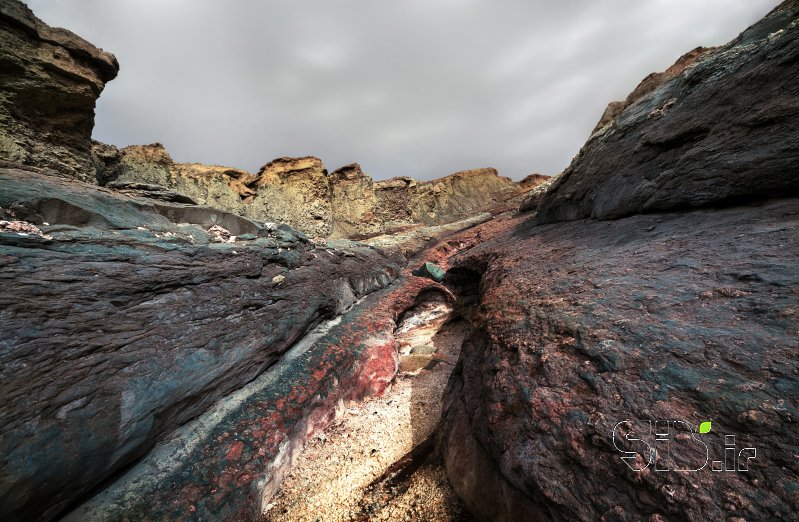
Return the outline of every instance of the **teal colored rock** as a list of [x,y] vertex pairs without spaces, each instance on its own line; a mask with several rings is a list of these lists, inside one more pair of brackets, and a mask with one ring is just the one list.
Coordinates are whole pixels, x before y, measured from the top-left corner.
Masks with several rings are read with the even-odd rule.
[[421,277],[426,277],[431,279],[437,282],[442,282],[446,272],[440,267],[433,263],[426,262],[417,269],[412,272],[413,275]]

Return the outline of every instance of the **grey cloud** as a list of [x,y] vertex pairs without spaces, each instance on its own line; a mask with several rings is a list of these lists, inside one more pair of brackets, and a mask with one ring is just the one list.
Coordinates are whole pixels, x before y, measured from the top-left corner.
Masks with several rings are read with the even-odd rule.
[[458,0],[379,2],[371,0],[312,0],[297,2],[274,0],[29,0],[28,5],[47,23],[68,28],[118,56],[121,66],[120,76],[108,85],[97,106],[95,138],[120,146],[161,141],[176,160],[223,164],[253,170],[276,156],[316,154],[332,169],[356,160],[376,179],[408,174],[425,180],[463,169],[492,165],[516,180],[532,172],[555,173],[567,166],[610,100],[623,99],[647,73],[666,68],[684,52],[696,46],[723,44],[779,3],[775,0],[606,0],[602,1]]

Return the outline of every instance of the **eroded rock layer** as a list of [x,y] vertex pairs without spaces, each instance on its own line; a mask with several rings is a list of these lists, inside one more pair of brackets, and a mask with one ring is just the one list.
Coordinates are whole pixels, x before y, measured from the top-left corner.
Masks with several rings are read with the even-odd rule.
[[256,174],[226,167],[174,163],[162,145],[133,146],[116,151],[105,145],[95,144],[95,151],[104,166],[100,177],[104,182],[143,183],[160,185],[195,201],[260,221],[284,222],[312,236],[358,239],[400,231],[420,225],[436,226],[454,222],[497,207],[517,204],[522,195],[547,180],[547,176],[532,176],[519,184],[500,176],[495,169],[476,169],[425,182],[405,177],[376,182],[363,172],[358,164],[347,165],[329,174],[318,157],[280,158],[267,164]]
[[0,159],[33,166],[50,168],[86,181],[94,181],[96,176],[91,154],[91,134],[94,124],[94,111],[95,103],[106,83],[116,77],[119,66],[114,56],[99,49],[65,29],[51,28],[35,17],[28,7],[15,0],[0,1]]
[[362,245],[339,251],[315,244],[285,225],[266,228],[241,217],[210,208],[127,197],[85,183],[29,171],[0,168],[0,206],[6,216],[39,226],[43,235],[14,232],[0,233],[0,364],[4,372],[0,384],[0,512],[5,520],[53,517],[93,487],[148,451],[161,436],[206,411],[215,401],[257,377],[319,322],[339,316],[360,298],[391,283],[405,260]]
[[[610,222],[583,221],[542,226],[525,223],[453,260],[454,267],[482,275],[478,327],[466,343],[446,396],[442,444],[453,486],[477,517],[484,520],[595,520],[602,519],[721,520],[739,515],[747,520],[788,519],[797,510],[795,449],[799,446],[799,434],[794,428],[799,410],[799,369],[797,354],[799,263],[799,201],[794,199],[758,206],[685,213],[641,215]],[[711,472],[711,460],[725,460],[725,435],[734,435],[736,460],[743,448],[756,448],[757,458],[745,461],[754,452],[743,452],[745,472],[729,461],[726,472]],[[659,451],[657,461],[647,465],[650,455],[645,446],[614,441],[614,427],[625,420],[631,421],[628,431]],[[688,426],[670,424],[670,445],[656,443],[646,421],[685,421]],[[617,446],[637,456],[640,471],[630,470]],[[700,436],[697,429],[702,421],[712,421],[711,433]],[[675,469],[698,469],[688,474]]]

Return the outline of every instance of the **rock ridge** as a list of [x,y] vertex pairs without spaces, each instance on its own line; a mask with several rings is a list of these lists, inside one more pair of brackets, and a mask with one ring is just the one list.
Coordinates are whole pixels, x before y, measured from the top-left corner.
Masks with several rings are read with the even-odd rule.
[[613,219],[637,213],[722,205],[799,193],[799,177],[795,174],[799,159],[799,84],[794,80],[799,74],[799,3],[791,0],[782,4],[728,44],[715,49],[696,49],[684,56],[667,72],[646,78],[617,111],[606,112],[598,127],[568,167],[542,198],[537,219],[540,224],[585,218]]
[[525,193],[549,178],[544,176],[530,177],[522,184],[500,176],[494,168],[464,170],[436,180],[420,181],[404,176],[375,182],[356,162],[329,173],[319,158],[310,156],[298,158],[278,158],[264,165],[257,174],[227,167],[175,163],[161,144],[126,147],[120,150],[97,143],[94,151],[102,172],[97,177],[105,182],[142,183],[159,185],[198,202],[259,221],[284,222],[312,236],[359,239],[395,232],[419,225],[438,226],[457,221],[502,205],[518,203]]

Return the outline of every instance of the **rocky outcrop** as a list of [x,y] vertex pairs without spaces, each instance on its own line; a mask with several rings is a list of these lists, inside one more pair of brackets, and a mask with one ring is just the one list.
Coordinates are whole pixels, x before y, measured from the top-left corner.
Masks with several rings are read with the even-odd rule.
[[[541,196],[530,198],[528,208],[539,213],[506,221],[506,232],[451,260],[447,276],[480,278],[480,299],[475,305],[474,329],[466,341],[446,392],[438,443],[453,486],[478,520],[793,520],[797,511],[795,447],[799,447],[799,434],[794,428],[799,411],[799,386],[797,288],[799,284],[799,200],[796,196],[796,75],[799,2],[787,2],[722,49],[707,54],[632,103],[593,136],[563,175]],[[579,219],[588,217],[619,218],[612,221]]]
[[308,234],[316,236],[329,236],[331,229],[331,211],[330,190],[327,171],[318,158],[305,157],[303,158],[279,158],[263,166],[252,185],[257,192],[244,210],[244,214],[255,218],[288,223]]
[[280,158],[267,164],[256,174],[226,167],[174,163],[161,144],[128,147],[116,152],[107,145],[95,144],[95,155],[102,170],[101,179],[114,182],[155,184],[204,204],[260,221],[284,222],[312,236],[360,239],[402,231],[422,225],[438,226],[454,222],[497,207],[517,205],[523,195],[550,178],[533,174],[518,184],[498,175],[496,169],[482,169],[460,172],[433,181],[421,182],[409,177],[400,177],[377,182],[363,172],[357,163],[345,166],[329,174],[318,157]]
[[[797,479],[793,451],[799,444],[799,434],[793,427],[799,414],[797,345],[797,308],[799,200],[791,199],[767,205],[685,213],[639,215],[611,222],[584,221],[538,226],[526,223],[452,261],[453,269],[482,276],[477,328],[465,344],[445,398],[441,445],[453,486],[479,520],[723,520],[738,516],[745,520],[788,519],[799,509],[793,485]],[[654,421],[670,421],[666,435],[656,442]],[[726,435],[734,436],[734,459],[725,456]],[[711,433],[699,434],[699,424],[711,420]],[[650,461],[649,448],[657,448],[657,460]],[[625,434],[644,442],[626,442]]]
[[799,161],[799,84],[794,79],[799,76],[799,2],[787,1],[730,43],[716,50],[696,50],[682,58],[671,71],[646,79],[624,104],[618,114],[596,131],[545,196],[538,215],[539,223],[594,217],[602,219],[623,217],[634,213],[713,205],[799,193],[799,177],[795,174]]
[[519,212],[526,212],[537,211],[539,207],[544,199],[545,195],[552,184],[558,179],[559,175],[558,176],[549,177],[549,178],[535,185],[529,190],[525,192],[523,199],[519,207]]
[[[41,235],[5,229],[0,232],[0,364],[3,375],[0,384],[0,511],[4,520],[52,518],[77,499],[147,452],[161,437],[206,411],[217,400],[253,380],[316,325],[341,315],[360,298],[389,284],[398,274],[403,260],[362,245],[339,251],[312,242],[284,225],[264,226],[217,209],[119,195],[113,191],[66,178],[18,169],[0,169],[0,204],[4,215],[39,226]],[[362,362],[356,358],[352,375],[359,375]]]
[[317,157],[279,158],[265,165],[255,174],[229,167],[174,162],[161,144],[132,146],[121,149],[91,140],[95,103],[106,83],[115,77],[119,68],[115,58],[65,30],[51,28],[36,18],[26,6],[16,0],[7,0],[0,5],[0,118],[0,161],[51,171],[102,185],[139,186],[139,194],[174,201],[193,201],[254,220],[286,223],[312,236],[327,236],[356,239],[384,234],[418,225],[443,225],[508,202],[526,190],[527,185],[516,184],[489,169],[462,172],[431,182],[419,182],[407,177],[375,182],[354,163],[330,175]]
[[431,291],[447,291],[427,279],[400,277],[391,287],[371,294],[338,320],[325,323],[289,351],[278,364],[250,384],[218,403],[206,413],[179,430],[127,473],[67,515],[64,519],[78,521],[88,520],[105,521],[150,519],[257,520],[280,486],[285,472],[298,448],[335,418],[342,402],[381,393],[396,374],[398,355],[394,333],[401,315]]
[[112,187],[119,184],[139,184],[156,185],[197,202],[228,212],[245,215],[241,210],[243,201],[249,201],[256,192],[246,186],[255,180],[256,176],[241,170],[231,168],[198,164],[185,164],[175,163],[162,145],[158,143],[141,146],[131,146],[118,150],[114,147],[95,142],[93,151],[100,169],[98,177],[104,185]]
[[49,27],[40,20],[22,3],[16,0],[4,0],[0,5],[0,115],[0,159],[17,163],[53,169],[86,181],[95,181],[95,169],[91,155],[91,134],[94,124],[94,111],[95,103],[106,83],[116,77],[119,66],[114,56],[99,49],[67,30]]
[[628,96],[624,101],[614,101],[609,103],[606,109],[592,132],[595,133],[615,120],[622,112],[633,104],[652,92],[656,89],[683,72],[686,68],[698,60],[702,56],[715,52],[718,48],[697,47],[682,56],[671,66],[663,72],[652,73],[645,77],[633,91]]

